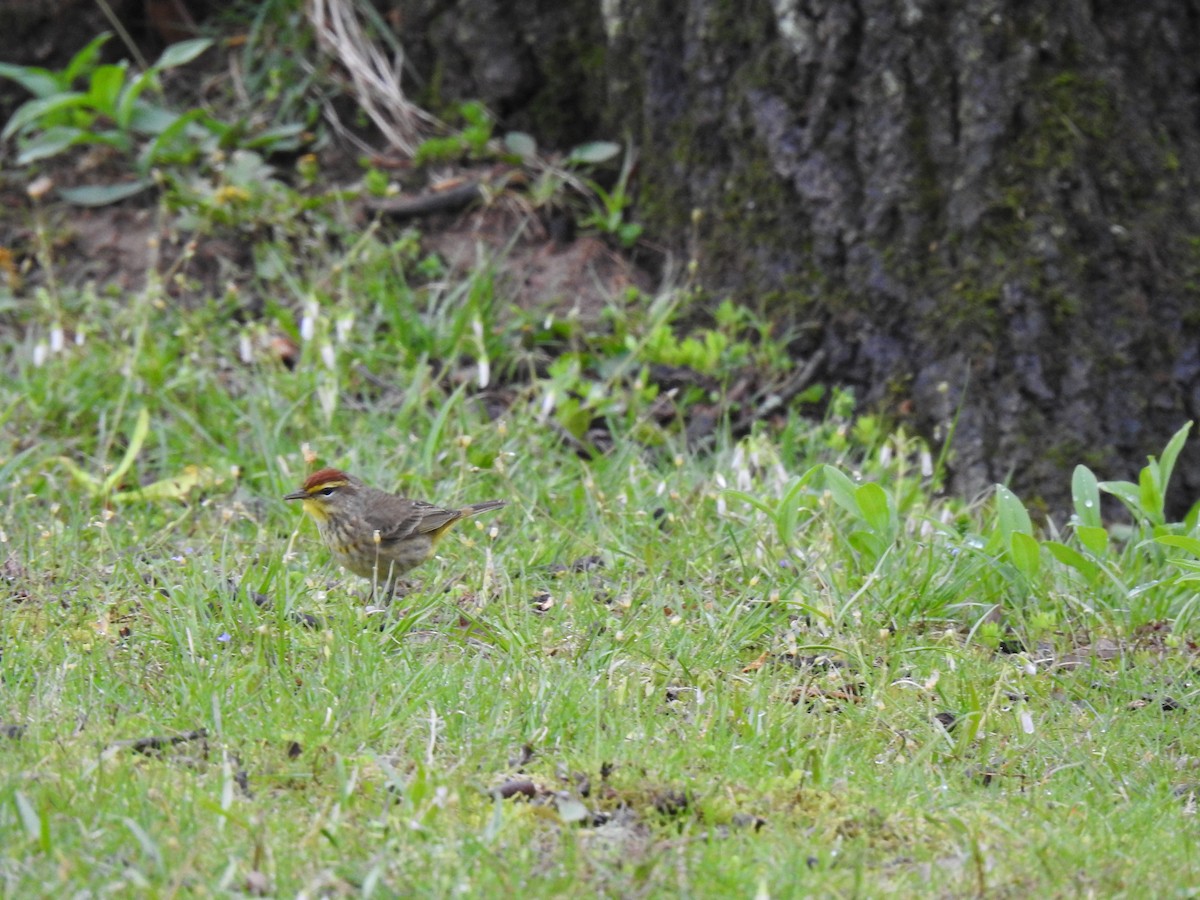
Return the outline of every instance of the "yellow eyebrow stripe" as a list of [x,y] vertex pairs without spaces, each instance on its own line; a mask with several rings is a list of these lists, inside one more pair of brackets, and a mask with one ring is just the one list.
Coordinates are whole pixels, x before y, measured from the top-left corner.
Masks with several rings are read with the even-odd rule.
[[326,489],[330,488],[346,486],[350,482],[343,480],[338,481],[330,481],[320,483],[309,488],[307,492],[311,495]]

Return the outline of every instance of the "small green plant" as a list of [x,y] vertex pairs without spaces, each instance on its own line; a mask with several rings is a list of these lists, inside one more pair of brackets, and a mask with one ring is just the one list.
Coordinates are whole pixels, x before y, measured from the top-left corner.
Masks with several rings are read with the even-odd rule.
[[740,501],[764,514],[775,529],[775,535],[783,547],[791,548],[801,535],[802,526],[815,515],[817,492],[810,486],[822,473],[822,467],[814,466],[798,477],[791,479],[777,497],[747,491],[728,489],[723,492],[725,498],[734,501]]
[[1040,547],[1034,535],[1032,521],[1022,501],[1009,488],[997,484],[995,494],[996,524],[984,549],[986,554],[1003,559],[1014,568],[1023,586],[1035,583],[1040,570]]
[[546,407],[552,406],[555,420],[565,431],[579,441],[584,441],[594,420],[614,410],[617,401],[601,382],[587,378],[578,354],[569,354],[561,356],[550,365],[548,372],[549,378],[544,390]]
[[436,162],[453,162],[463,158],[480,159],[489,156],[489,145],[493,136],[494,120],[485,107],[477,101],[469,101],[460,105],[457,110],[464,123],[462,129],[450,134],[426,139],[417,149],[413,162],[420,165]]
[[381,198],[387,196],[389,188],[389,180],[387,175],[377,168],[371,166],[363,176],[363,184],[368,193],[372,196]]
[[219,163],[203,176],[188,178],[173,173],[163,176],[166,204],[178,212],[180,227],[192,231],[202,231],[214,225],[241,226],[256,222],[276,222],[325,202],[320,198],[303,197],[275,176],[275,168],[267,163],[260,154],[247,150],[238,150],[226,155],[219,155],[213,159]]
[[770,324],[760,319],[747,308],[726,300],[719,304],[713,315],[715,327],[701,328],[693,327],[681,337],[677,332],[681,314],[690,308],[692,298],[685,293],[670,298],[670,303],[655,302],[648,307],[638,303],[615,304],[606,311],[613,328],[612,334],[597,342],[597,351],[604,355],[626,352],[633,354],[639,362],[687,367],[704,374],[720,377],[746,366],[753,366],[764,374],[782,374],[792,366],[785,343],[774,336]]
[[620,145],[605,141],[590,142],[573,149],[558,167],[539,159],[535,138],[522,132],[507,132],[501,141],[494,141],[495,119],[478,100],[460,104],[456,111],[463,122],[460,130],[426,139],[418,146],[414,158],[415,164],[450,163],[466,160],[501,159],[514,164],[523,164],[539,171],[530,191],[533,205],[539,207],[556,202],[565,187],[570,187],[586,197],[589,207],[579,224],[600,234],[614,237],[624,248],[633,246],[642,233],[642,225],[627,220],[628,209],[632,202],[628,184],[634,166],[634,154],[627,153],[615,184],[608,190],[594,180],[581,177],[576,170],[606,162],[620,152]]
[[[114,64],[98,64],[100,50],[112,35],[106,33],[97,37],[77,53],[60,73],[37,67],[0,64],[0,77],[10,78],[29,90],[35,97],[17,109],[0,134],[5,139],[16,137],[19,148],[17,163],[23,165],[56,155],[77,144],[104,144],[125,153],[133,153],[140,137],[154,137],[159,145],[166,135],[177,135],[195,115],[174,113],[146,99],[147,91],[161,91],[158,78],[164,70],[188,63],[209,48],[212,42],[204,38],[170,45],[157,61],[140,74],[131,73],[127,60]],[[87,82],[84,90],[76,90],[76,82]],[[154,154],[143,162],[153,162]]]
[[703,373],[712,373],[722,366],[734,367],[745,358],[743,346],[739,346],[731,354],[730,341],[727,335],[720,331],[706,330],[693,337],[677,338],[671,325],[663,324],[654,329],[648,336],[643,347],[644,358],[649,362],[688,367]]
[[624,247],[632,247],[641,235],[643,229],[641,225],[627,220],[627,211],[632,202],[632,197],[628,189],[635,159],[633,152],[627,152],[616,182],[611,190],[606,190],[593,180],[588,182],[598,202],[593,209],[580,223],[585,227],[591,227],[601,234],[612,236]]
[[131,196],[151,185],[150,169],[164,165],[188,165],[216,151],[244,148],[269,152],[299,148],[304,138],[304,125],[290,123],[255,132],[244,121],[222,122],[198,108],[182,112],[173,111],[148,98],[152,94],[161,95],[160,74],[194,60],[213,44],[210,39],[196,39],[170,45],[156,61],[140,74],[131,71],[128,61],[100,65],[99,52],[111,36],[106,33],[97,37],[75,55],[63,70],[56,72],[44,68],[0,63],[0,75],[21,84],[35,96],[17,109],[0,134],[0,139],[15,139],[18,147],[16,163],[27,165],[53,157],[73,147],[83,145],[109,146],[122,155],[136,156],[137,179],[105,185],[91,185],[60,191],[68,200],[85,205],[101,205]]
[[563,160],[561,165],[550,164],[536,156],[537,148],[532,138],[522,133],[508,133],[504,140],[506,150],[518,160],[534,165],[538,170],[538,175],[530,187],[529,196],[534,206],[540,208],[559,202],[565,188],[570,187],[583,197],[590,197],[589,189],[578,174],[579,170],[604,164],[619,155],[622,149],[620,144],[608,141],[593,141],[573,148]]
[[824,484],[837,506],[852,516],[854,526],[847,536],[848,543],[860,554],[865,569],[872,569],[896,541],[899,531],[899,518],[894,497],[875,481],[857,484],[837,467],[827,465],[822,468]]
[[[1165,508],[1166,491],[1176,462],[1185,442],[1192,423],[1189,422],[1179,429],[1164,448],[1161,459],[1150,458],[1147,465],[1141,470],[1137,484],[1125,481],[1108,481],[1098,483],[1099,489],[1117,497],[1134,518],[1136,528],[1149,531],[1156,535],[1162,534],[1167,527]],[[1197,509],[1193,508],[1191,517],[1194,523]],[[1097,509],[1095,503],[1089,509]]]
[[[1072,536],[1064,538],[1048,523],[1049,537],[1039,538],[1025,505],[1009,488],[997,485],[994,496],[995,520],[983,536],[967,536],[961,548],[991,561],[990,569],[983,574],[1002,587],[998,594],[1015,598],[1029,634],[1048,631],[1060,621],[1055,617],[1063,601],[1090,617],[1102,610],[1127,616],[1132,624],[1167,619],[1181,620],[1190,616],[1195,603],[1189,586],[1200,567],[1189,557],[1162,559],[1169,548],[1200,556],[1200,542],[1190,533],[1195,530],[1197,511],[1194,506],[1183,522],[1173,523],[1166,520],[1165,494],[1174,465],[1192,424],[1188,422],[1173,435],[1159,460],[1152,457],[1140,473],[1138,483],[1122,481],[1100,482],[1086,465],[1077,466],[1072,477],[1073,514],[1070,521]],[[1115,495],[1135,518],[1133,525],[1104,524],[1100,508],[1101,492]],[[1167,561],[1185,574],[1164,577],[1162,566]]]

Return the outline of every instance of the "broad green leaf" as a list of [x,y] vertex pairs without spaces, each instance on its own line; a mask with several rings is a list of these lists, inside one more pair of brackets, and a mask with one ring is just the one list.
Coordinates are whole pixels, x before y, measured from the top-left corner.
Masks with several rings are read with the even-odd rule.
[[141,73],[129,83],[121,94],[114,113],[114,117],[119,127],[126,130],[131,127],[138,104],[138,100],[147,88],[156,84],[156,71],[152,69]]
[[797,478],[793,479],[784,495],[782,502],[794,506],[799,506],[803,495],[808,491],[810,483],[820,474],[821,465],[814,465]]
[[1089,468],[1083,465],[1076,465],[1072,479],[1072,495],[1075,512],[1080,524],[1087,526],[1102,526],[1098,482],[1094,474]]
[[[202,120],[206,118],[202,110],[193,109],[178,117],[147,144],[139,155],[139,171],[146,172],[155,165],[168,160],[172,160],[184,154],[176,153],[176,148],[188,148],[188,154],[204,153],[214,139],[205,131],[194,124],[198,120]],[[193,136],[193,129],[202,133]]]
[[1152,461],[1150,465],[1143,468],[1139,474],[1139,484],[1138,489],[1139,503],[1152,523],[1162,523],[1164,519],[1164,497],[1162,487],[1158,478],[1157,465]]
[[[69,92],[54,95],[46,98],[28,101],[16,110],[0,134],[0,139],[6,139],[43,119],[51,118],[60,113],[64,113],[69,110],[87,107],[87,96],[77,92]],[[60,124],[51,121],[47,124]]]
[[807,489],[810,484],[822,470],[822,466],[820,464],[812,466],[799,477],[792,482],[785,496],[788,499],[795,499],[798,501],[800,494]]
[[891,499],[883,488],[875,482],[867,482],[855,488],[855,499],[862,517],[877,534],[890,542],[894,536],[894,512]]
[[93,185],[70,188],[59,188],[58,193],[66,202],[85,207],[100,207],[121,201],[153,186],[154,182],[148,178],[105,185]]
[[242,146],[251,149],[262,149],[271,152],[287,151],[297,149],[306,142],[304,136],[307,132],[307,127],[302,123],[289,123],[268,128],[242,141]]
[[62,73],[60,81],[61,88],[68,89],[72,87],[76,79],[88,73],[93,67],[103,46],[113,35],[109,32],[103,32],[76,53]]
[[1145,512],[1141,505],[1141,498],[1139,486],[1127,481],[1108,481],[1099,483],[1098,487],[1103,491],[1117,497],[1129,510],[1138,521],[1145,517]]
[[1021,533],[1032,536],[1033,530],[1031,520],[1025,507],[1016,494],[1003,485],[996,485],[996,502],[999,526],[1001,530],[1006,536],[1015,533]]
[[571,150],[565,161],[566,165],[582,164],[589,165],[594,165],[606,162],[621,154],[622,146],[618,143],[606,141],[596,141],[581,145]]
[[132,467],[149,433],[150,417],[148,409],[143,407],[139,410],[136,422],[125,453],[116,467],[105,480],[102,486],[102,493],[106,495],[110,494]]
[[1184,518],[1182,523],[1184,531],[1189,532],[1196,530],[1197,524],[1200,520],[1200,500],[1198,500],[1190,508]]
[[134,106],[129,119],[129,128],[137,133],[148,136],[155,136],[161,134],[172,126],[180,119],[190,116],[188,122],[199,114],[200,110],[194,110],[184,115],[159,106],[147,103],[142,103]]
[[71,126],[53,126],[21,143],[21,149],[16,160],[19,166],[54,156],[73,145],[87,142],[90,136],[87,131]]
[[1075,531],[1076,536],[1084,547],[1098,557],[1107,557],[1109,542],[1109,534],[1105,528],[1097,526],[1076,526]]
[[872,566],[880,559],[887,549],[887,543],[876,533],[863,530],[856,530],[849,535],[847,540],[851,547],[861,554],[868,566]]
[[797,528],[801,512],[804,507],[803,500],[809,489],[809,484],[820,471],[820,466],[814,465],[798,478],[794,479],[778,504],[775,517],[776,528],[781,540],[786,543],[793,539]]
[[1196,556],[1200,558],[1200,539],[1194,537],[1182,535],[1165,535],[1156,538],[1156,542],[1163,545],[1182,549],[1186,550]]
[[1040,566],[1040,547],[1036,539],[1026,533],[1019,531],[1014,531],[1010,536],[1010,556],[1016,568],[1028,579],[1033,580],[1038,574]]
[[1178,456],[1181,452],[1193,423],[1189,421],[1182,426],[1172,437],[1163,452],[1157,467],[1159,475],[1158,480],[1162,491],[1165,496]]
[[857,517],[861,517],[861,512],[856,497],[856,486],[852,480],[839,469],[830,465],[824,465],[822,469],[825,489],[829,490],[835,502],[844,509]]
[[114,64],[98,67],[91,77],[87,94],[88,103],[94,109],[102,113],[120,124],[117,112],[117,102],[127,75],[127,66],[123,64]]
[[235,123],[227,123],[213,117],[198,109],[193,109],[186,114],[190,120],[196,123],[188,131],[198,137],[206,133],[218,139],[222,148],[235,146],[242,132],[242,119]]
[[1058,541],[1046,541],[1041,545],[1046,548],[1055,559],[1079,572],[1090,583],[1094,583],[1100,572],[1099,566],[1094,562],[1073,548]]
[[0,63],[0,78],[7,78],[16,82],[38,98],[45,98],[61,92],[68,86],[62,86],[52,72],[42,68],[22,66],[5,63]]
[[152,68],[161,69],[170,68],[186,64],[200,55],[212,45],[213,41],[207,38],[200,38],[175,43],[168,47],[154,64]]
[[523,132],[508,132],[504,137],[504,144],[507,150],[523,160],[533,160],[537,154],[537,144],[533,137]]

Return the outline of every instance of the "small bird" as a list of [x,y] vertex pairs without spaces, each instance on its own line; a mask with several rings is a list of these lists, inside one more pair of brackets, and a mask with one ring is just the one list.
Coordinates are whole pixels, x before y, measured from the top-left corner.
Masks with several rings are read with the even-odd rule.
[[284,500],[301,500],[304,510],[316,523],[322,539],[340,565],[355,574],[371,579],[373,586],[387,596],[400,576],[433,556],[438,541],[459,520],[505,506],[505,501],[495,500],[456,509],[440,508],[424,501],[409,499],[368,486],[361,479],[336,469],[324,468],[309,476],[301,489],[285,495]]

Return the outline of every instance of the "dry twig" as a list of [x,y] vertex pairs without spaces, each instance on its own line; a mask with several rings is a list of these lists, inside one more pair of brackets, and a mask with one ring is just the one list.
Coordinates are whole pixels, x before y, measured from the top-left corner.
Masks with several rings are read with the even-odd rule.
[[411,158],[425,135],[442,124],[434,116],[408,100],[402,87],[401,78],[404,65],[404,53],[398,42],[393,42],[394,57],[390,63],[383,50],[371,41],[363,27],[363,20],[374,14],[361,0],[309,0],[308,15],[322,49],[340,62],[351,77],[360,106],[392,146]]

